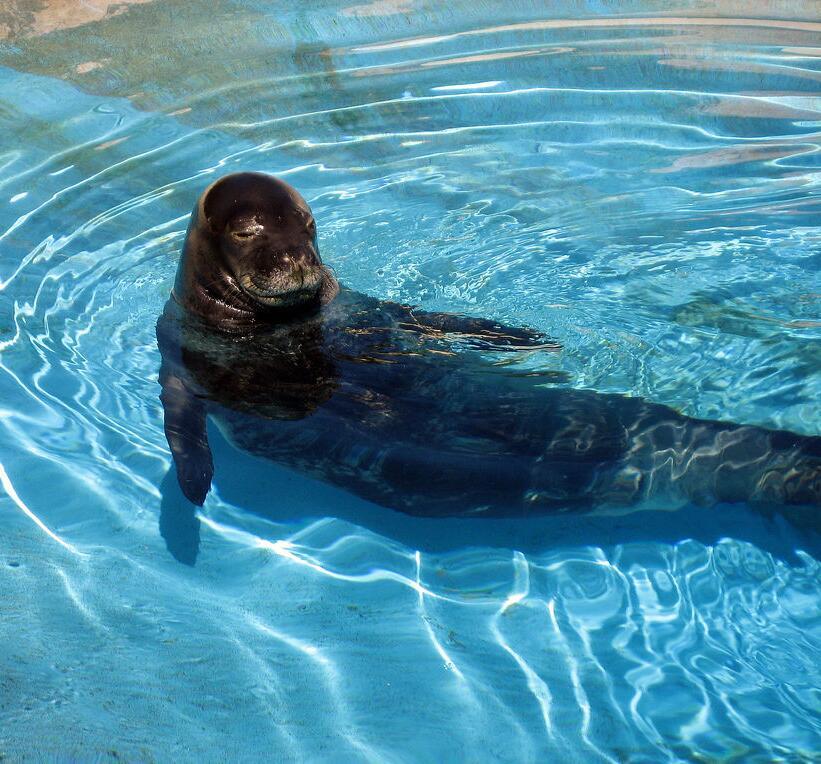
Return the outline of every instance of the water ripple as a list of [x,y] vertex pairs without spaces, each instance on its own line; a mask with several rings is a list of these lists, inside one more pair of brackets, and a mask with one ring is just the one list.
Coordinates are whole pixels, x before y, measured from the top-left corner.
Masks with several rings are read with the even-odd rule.
[[180,566],[157,531],[169,462],[161,421],[154,323],[168,294],[193,199],[219,173],[252,169],[279,173],[299,187],[316,212],[322,254],[345,284],[380,297],[535,326],[563,343],[562,354],[531,354],[522,369],[566,373],[572,386],[637,395],[701,416],[821,433],[821,283],[818,278],[821,105],[817,15],[799,3],[779,19],[772,3],[731,4],[738,17],[708,17],[651,3],[578,19],[565,8],[454,6],[445,14],[397,1],[284,10],[256,1],[202,8],[153,2],[57,31],[62,16],[0,16],[0,127],[0,430],[2,641],[0,751],[14,758],[72,756],[203,760],[220,753],[297,760],[810,761],[821,755],[821,604],[817,538],[735,507],[610,518],[549,518],[519,523],[421,520],[401,517],[232,450],[214,434],[239,480],[259,489],[250,506],[216,492],[196,518],[186,506],[173,517],[200,541],[196,567]]

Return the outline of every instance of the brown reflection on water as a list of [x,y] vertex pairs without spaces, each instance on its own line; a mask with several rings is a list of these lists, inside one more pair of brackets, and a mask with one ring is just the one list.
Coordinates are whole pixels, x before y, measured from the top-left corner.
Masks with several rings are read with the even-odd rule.
[[[726,98],[705,106],[700,110],[705,113],[720,116],[783,119],[794,120],[821,120],[821,111],[803,108],[759,98]],[[799,94],[802,99],[809,100],[807,94]],[[776,97],[785,97],[780,94],[770,94]]]
[[[651,170],[655,173],[670,173],[685,169],[718,167],[744,163],[754,161],[760,161],[815,152],[818,148],[813,144],[799,145],[784,142],[780,143],[758,144],[754,146],[739,145],[686,155],[676,159],[668,166]],[[801,136],[802,144],[810,137]]]
[[81,26],[123,13],[128,5],[152,2],[154,0],[94,0],[94,2],[83,2],[79,0],[46,0],[40,3],[34,4],[25,0],[3,0],[0,10],[0,38],[40,36],[52,32]]

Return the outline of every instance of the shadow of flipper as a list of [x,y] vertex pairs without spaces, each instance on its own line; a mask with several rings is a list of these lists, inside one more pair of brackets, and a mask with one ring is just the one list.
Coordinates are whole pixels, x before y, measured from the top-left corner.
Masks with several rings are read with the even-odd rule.
[[162,498],[160,511],[159,528],[168,550],[174,558],[185,565],[194,566],[198,555],[200,536],[200,522],[196,516],[196,508],[183,494],[178,484],[175,470],[173,464],[163,479],[160,488]]

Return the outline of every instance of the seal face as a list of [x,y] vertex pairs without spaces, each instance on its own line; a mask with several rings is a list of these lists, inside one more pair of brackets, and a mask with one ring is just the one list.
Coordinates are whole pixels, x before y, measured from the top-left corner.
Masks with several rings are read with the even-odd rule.
[[668,408],[635,398],[548,387],[549,378],[513,372],[470,350],[559,349],[537,332],[484,319],[424,311],[341,289],[320,258],[313,215],[306,201],[284,181],[256,172],[223,177],[204,191],[193,211],[172,295],[157,325],[165,431],[182,491],[195,505],[204,502],[214,472],[205,419],[212,414],[241,448],[339,485],[382,506],[422,515],[494,515],[640,503],[656,495],[667,509],[683,499],[697,502],[748,501],[775,504],[821,504],[821,438],[688,418]]
[[298,192],[282,180],[260,173],[239,173],[222,177],[206,189],[194,209],[185,242],[182,261],[172,295],[189,313],[197,315],[213,326],[227,331],[246,330],[252,326],[277,320],[275,314],[309,308],[330,300],[338,289],[335,279],[321,261],[316,236],[316,225],[310,207]]
[[316,225],[310,209],[302,197],[288,185],[276,179],[261,175],[233,175],[216,182],[206,193],[203,207],[214,241],[216,251],[222,255],[226,269],[248,298],[262,308],[294,306],[317,299],[324,274],[316,241]]

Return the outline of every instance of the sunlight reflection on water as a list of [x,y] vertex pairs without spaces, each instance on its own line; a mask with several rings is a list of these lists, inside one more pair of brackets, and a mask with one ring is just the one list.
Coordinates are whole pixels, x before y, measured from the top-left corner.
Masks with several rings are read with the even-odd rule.
[[696,415],[820,434],[819,227],[820,25],[809,3],[726,4],[723,19],[684,6],[656,15],[652,2],[618,11],[590,2],[586,14],[514,4],[503,13],[480,2],[436,11],[412,1],[290,9],[266,2],[180,6],[147,1],[67,27],[54,12],[2,17],[0,113],[0,328],[2,581],[0,751],[13,759],[61,755],[200,760],[228,755],[304,760],[810,760],[819,755],[819,575],[817,535],[738,506],[610,518],[564,516],[519,522],[438,521],[402,517],[218,444],[226,477],[199,516],[197,566],[179,565],[157,530],[163,482],[169,463],[161,422],[154,323],[167,297],[192,202],[215,175],[246,168],[274,172],[298,186],[316,212],[323,256],[347,285],[379,297],[533,326],[562,341],[562,354],[535,354],[522,363],[528,370],[568,373],[571,386],[638,395]]

